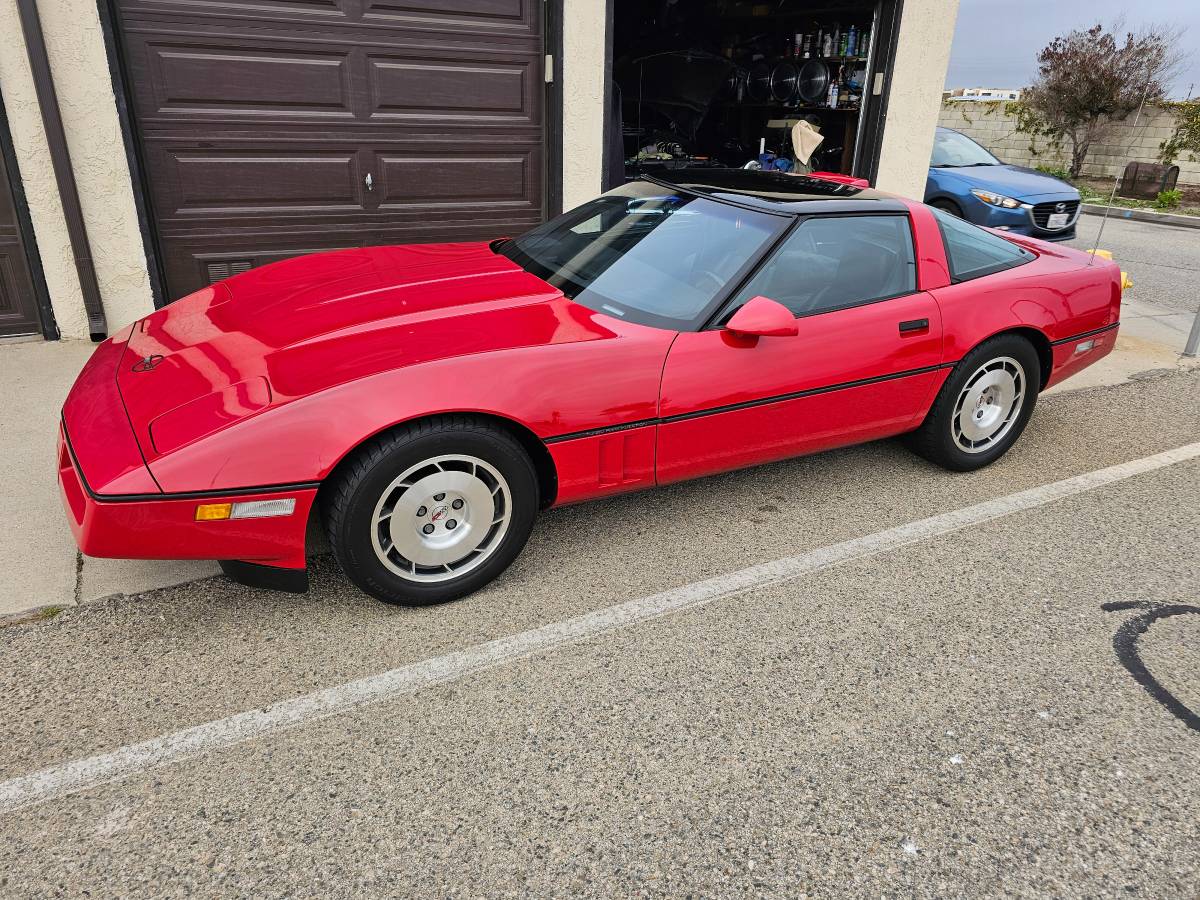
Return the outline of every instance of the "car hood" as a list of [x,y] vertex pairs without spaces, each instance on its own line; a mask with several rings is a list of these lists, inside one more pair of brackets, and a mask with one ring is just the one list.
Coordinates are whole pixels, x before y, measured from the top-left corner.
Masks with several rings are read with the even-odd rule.
[[1049,199],[1078,199],[1078,191],[1067,183],[1033,169],[1014,165],[997,165],[959,168],[940,167],[936,171],[962,180],[972,187],[991,191],[1020,200],[1029,201]]
[[257,411],[380,372],[446,357],[609,336],[596,314],[567,300],[560,292],[481,243],[365,248],[299,257],[249,271],[185,297],[134,325],[119,369],[118,384],[135,431],[147,457],[163,454]]

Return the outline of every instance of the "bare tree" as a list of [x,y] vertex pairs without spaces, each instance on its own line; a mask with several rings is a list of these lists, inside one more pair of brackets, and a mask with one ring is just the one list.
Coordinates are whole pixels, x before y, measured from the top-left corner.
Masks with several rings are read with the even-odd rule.
[[1057,37],[1038,54],[1038,78],[1022,93],[1023,128],[1068,143],[1071,152],[1070,177],[1079,176],[1091,146],[1101,140],[1114,123],[1123,120],[1145,103],[1162,101],[1183,58],[1179,48],[1181,30],[1166,26],[1152,26],[1122,34],[1120,22],[1110,31],[1100,24]]

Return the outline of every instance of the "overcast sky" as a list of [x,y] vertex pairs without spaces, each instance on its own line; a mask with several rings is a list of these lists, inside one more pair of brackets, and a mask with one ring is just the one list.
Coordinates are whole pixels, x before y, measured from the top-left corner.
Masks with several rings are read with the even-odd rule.
[[1023,87],[1036,75],[1036,54],[1054,37],[1074,29],[1085,29],[1099,21],[1108,24],[1123,16],[1126,28],[1135,30],[1142,24],[1165,23],[1186,26],[1182,44],[1191,54],[1175,84],[1172,96],[1180,98],[1186,96],[1190,84],[1194,84],[1193,96],[1200,94],[1200,0],[1021,0],[961,0],[946,84],[947,88],[982,86],[991,87]]

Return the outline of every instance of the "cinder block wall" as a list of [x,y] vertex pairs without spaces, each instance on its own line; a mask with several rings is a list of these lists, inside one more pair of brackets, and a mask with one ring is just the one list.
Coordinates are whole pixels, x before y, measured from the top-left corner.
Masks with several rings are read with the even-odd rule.
[[[1033,167],[1041,165],[1067,169],[1069,153],[1053,151],[1044,139],[1017,132],[1015,119],[1006,114],[1004,102],[943,102],[939,118],[940,125],[961,131],[986,147],[1005,162]],[[1082,173],[1086,177],[1118,177],[1128,161],[1158,162],[1159,144],[1173,133],[1175,118],[1170,111],[1154,107],[1144,111],[1137,126],[1133,127],[1133,117],[1116,125],[1104,143],[1092,145]],[[1200,185],[1200,160],[1190,160],[1186,152],[1174,162],[1180,166],[1179,184]],[[1031,152],[1031,143],[1039,152]]]

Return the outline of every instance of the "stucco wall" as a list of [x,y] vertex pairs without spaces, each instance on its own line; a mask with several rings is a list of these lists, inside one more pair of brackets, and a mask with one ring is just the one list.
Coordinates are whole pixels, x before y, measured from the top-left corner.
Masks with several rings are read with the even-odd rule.
[[596,196],[601,190],[603,179],[604,78],[606,46],[606,10],[604,0],[564,0],[563,35],[563,209],[570,209]]
[[885,89],[890,92],[876,184],[880,189],[916,199],[923,199],[929,160],[940,109],[942,89],[947,69],[958,9],[958,0],[904,0],[892,77]]
[[[1069,164],[1069,152],[1064,148],[1053,150],[1043,138],[1034,139],[1017,131],[1014,118],[1006,114],[1003,102],[944,102],[938,124],[964,132],[1006,162],[1033,167],[1042,166],[1066,169]],[[1132,116],[1124,122],[1117,124],[1104,142],[1094,145],[1085,162],[1082,175],[1094,177],[1119,177],[1128,161],[1158,162],[1159,144],[1173,133],[1176,120],[1171,112],[1157,107],[1145,110],[1136,127]],[[1179,184],[1200,185],[1200,160],[1191,160],[1186,153],[1174,162],[1180,166]]]
[[[153,309],[150,286],[96,3],[92,0],[39,0],[42,25],[110,333]],[[0,0],[0,32],[6,39],[0,46],[0,85],[52,303],[60,330],[64,338],[88,338],[86,317],[19,20],[15,0]]]

